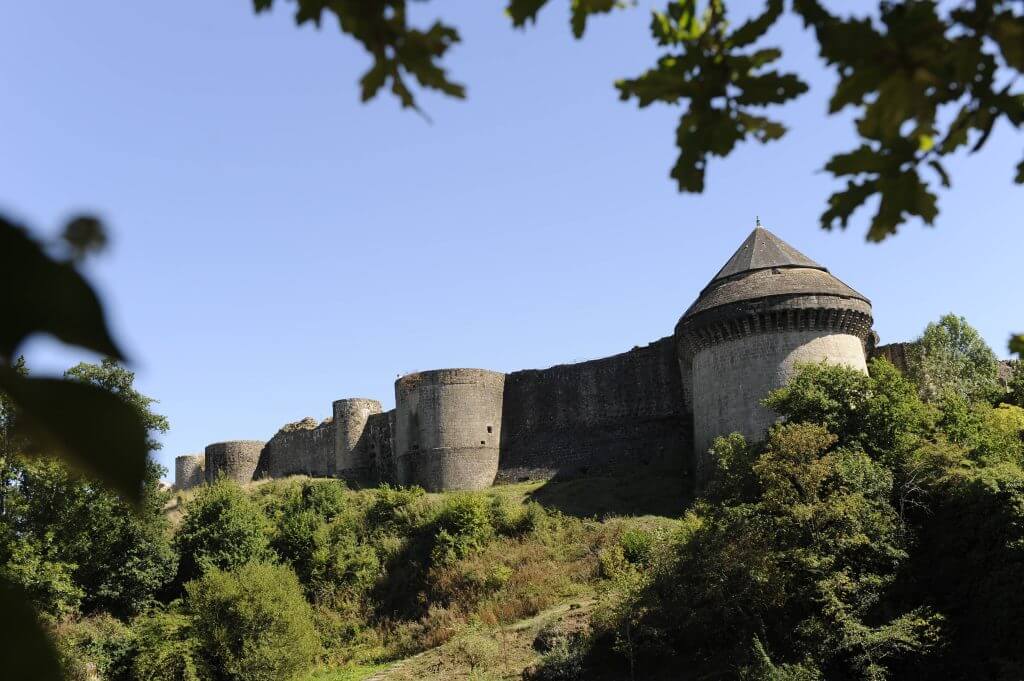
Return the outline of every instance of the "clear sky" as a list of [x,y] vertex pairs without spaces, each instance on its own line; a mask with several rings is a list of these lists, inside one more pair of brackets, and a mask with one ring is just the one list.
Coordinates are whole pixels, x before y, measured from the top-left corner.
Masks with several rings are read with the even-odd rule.
[[[868,212],[847,232],[823,233],[816,221],[834,184],[820,169],[830,152],[850,146],[849,118],[824,116],[832,78],[818,65],[810,37],[790,18],[764,41],[785,47],[787,64],[811,82],[812,92],[778,114],[792,127],[784,142],[745,146],[730,159],[713,161],[704,195],[679,195],[670,179],[677,109],[620,103],[612,86],[614,78],[636,75],[657,57],[647,31],[651,4],[593,20],[584,40],[575,42],[567,29],[567,1],[554,0],[531,31],[512,31],[498,1],[456,0],[414,3],[419,17],[442,11],[464,36],[447,63],[469,90],[467,102],[422,96],[431,124],[387,98],[360,105],[356,82],[369,63],[359,47],[331,27],[295,29],[288,5],[256,18],[247,2],[7,2],[0,18],[0,210],[52,235],[73,211],[96,211],[112,230],[112,247],[87,267],[106,303],[116,335],[130,352],[141,390],[157,399],[172,425],[159,459],[172,469],[174,456],[222,439],[268,438],[285,422],[329,415],[332,399],[371,396],[392,407],[395,376],[415,370],[463,366],[512,371],[610,355],[670,334],[678,317],[753,227],[756,214],[769,228],[872,299],[882,342],[911,339],[945,311],[964,314],[1002,357],[1009,332],[1024,325],[1020,272],[1024,191],[1010,183],[1024,140],[1007,127],[997,128],[985,152],[953,163],[954,189],[939,198],[942,212],[934,230],[913,222],[882,246],[864,242]],[[57,372],[88,356],[39,338],[25,348],[37,373]]]

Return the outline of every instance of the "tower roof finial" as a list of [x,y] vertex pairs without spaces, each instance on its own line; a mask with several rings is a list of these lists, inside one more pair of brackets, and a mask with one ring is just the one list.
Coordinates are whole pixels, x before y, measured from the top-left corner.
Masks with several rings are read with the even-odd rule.
[[755,220],[756,222],[755,227],[759,228],[760,227],[762,226],[759,216],[755,216]]

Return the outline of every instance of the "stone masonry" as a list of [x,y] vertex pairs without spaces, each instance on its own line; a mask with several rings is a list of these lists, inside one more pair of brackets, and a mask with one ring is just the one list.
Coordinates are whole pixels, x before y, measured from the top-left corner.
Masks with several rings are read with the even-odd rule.
[[683,477],[692,471],[698,484],[707,474],[707,450],[714,437],[736,431],[757,439],[776,417],[759,404],[767,392],[785,384],[798,362],[829,361],[866,371],[866,354],[886,356],[905,369],[906,346],[897,344],[875,348],[870,301],[822,267],[759,225],[680,318],[674,334],[624,353],[591,361],[506,374],[480,369],[445,369],[406,374],[395,381],[395,409],[385,411],[377,400],[351,397],[334,401],[330,418],[320,421],[310,418],[286,425],[269,441],[231,441],[208,445],[204,456],[190,455],[176,459],[176,487],[187,488],[222,475],[238,481],[298,474],[343,478],[359,485],[390,483],[421,486],[430,491],[485,488],[497,482],[649,470]]

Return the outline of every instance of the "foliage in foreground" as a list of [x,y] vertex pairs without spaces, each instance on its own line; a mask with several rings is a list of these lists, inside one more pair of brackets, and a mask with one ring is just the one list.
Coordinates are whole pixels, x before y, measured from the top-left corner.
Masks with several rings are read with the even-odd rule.
[[826,364],[805,366],[787,387],[772,394],[764,402],[785,418],[761,443],[747,443],[739,434],[719,439],[714,446],[715,475],[704,495],[649,570],[625,569],[603,599],[594,634],[570,655],[554,656],[537,678],[564,678],[569,666],[588,668],[574,679],[616,666],[624,673],[650,672],[668,664],[704,676],[752,679],[1018,678],[1024,671],[1024,659],[1015,636],[1024,622],[1024,600],[1016,586],[1024,576],[1024,409],[956,399],[927,404],[918,397],[918,389],[884,360],[873,361],[870,376]]

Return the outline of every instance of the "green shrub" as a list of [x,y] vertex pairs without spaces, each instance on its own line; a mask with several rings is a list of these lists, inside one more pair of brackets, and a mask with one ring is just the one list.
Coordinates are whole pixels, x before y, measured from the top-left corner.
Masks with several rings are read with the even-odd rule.
[[304,598],[301,586],[294,572],[287,567],[269,564],[250,563],[229,571],[210,569],[200,578],[186,585],[187,604],[206,663],[227,681],[276,681],[292,678],[311,669],[321,651],[311,608]]
[[45,552],[31,536],[24,536],[16,540],[11,540],[1,553],[0,577],[22,587],[35,606],[37,612],[45,619],[59,621],[77,613],[84,592],[73,580],[75,565],[43,558]]
[[431,556],[431,564],[440,565],[449,564],[482,547],[493,538],[495,533],[491,520],[491,507],[485,496],[471,494],[455,494],[445,500],[437,516],[435,541]]
[[313,567],[313,557],[318,548],[318,536],[325,522],[314,511],[293,505],[286,508],[278,519],[271,544],[272,548],[280,558],[290,563],[303,583],[308,583]]
[[203,668],[200,662],[201,658],[199,646],[190,618],[181,612],[173,611],[155,612],[135,620],[133,627],[137,637],[137,651],[133,666],[136,681],[203,681]]
[[336,480],[323,480],[319,481],[308,481],[303,484],[301,491],[301,499],[302,507],[311,511],[324,521],[329,522],[333,520],[345,510],[348,504],[346,498],[347,488],[344,482]]
[[486,668],[496,663],[501,653],[501,647],[492,634],[478,625],[473,625],[452,644],[452,651],[458,661],[466,665],[472,673],[479,669]]
[[585,660],[587,653],[586,647],[578,640],[563,638],[556,641],[551,649],[543,656],[539,667],[529,677],[530,681],[582,681],[585,677]]
[[58,651],[68,681],[91,681],[98,677],[106,681],[132,681],[131,666],[135,650],[135,636],[133,631],[121,621],[107,614],[100,614],[77,621],[58,625],[55,631]]
[[401,488],[383,484],[375,491],[373,501],[366,515],[366,521],[373,528],[389,529],[403,531],[420,525],[423,518],[421,504],[425,494],[424,490],[418,487]]
[[237,483],[223,478],[211,485],[204,486],[188,505],[181,525],[173,542],[180,556],[179,581],[184,582],[201,576],[208,568],[229,569],[254,561],[265,561],[272,558],[268,540],[268,529],[264,516]]
[[312,591],[320,596],[338,590],[344,590],[355,596],[361,596],[373,586],[381,572],[381,564],[376,552],[369,544],[361,543],[356,535],[343,525],[324,526],[316,537],[316,549],[311,557],[311,566],[309,584]]
[[645,566],[650,564],[654,548],[654,533],[641,529],[632,529],[624,532],[619,540],[622,548],[624,558],[633,565]]

